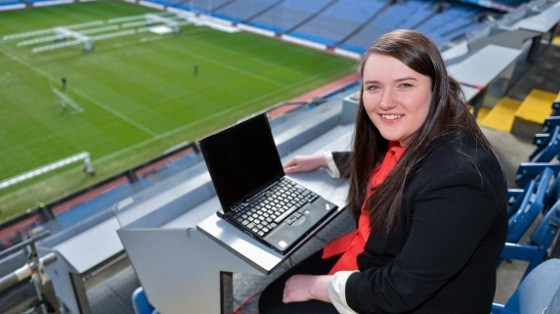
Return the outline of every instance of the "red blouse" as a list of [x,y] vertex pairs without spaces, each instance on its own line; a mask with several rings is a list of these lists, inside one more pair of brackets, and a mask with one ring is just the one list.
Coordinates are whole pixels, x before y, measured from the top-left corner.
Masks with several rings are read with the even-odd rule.
[[[358,270],[357,256],[363,252],[367,241],[370,235],[370,220],[364,206],[362,206],[357,229],[326,244],[322,255],[323,259],[342,254],[329,273],[331,275],[339,271],[346,270]],[[380,165],[374,169],[369,184],[368,198],[373,192],[374,188],[383,182],[394,167],[405,151],[405,147],[400,147],[397,142],[390,142],[390,147]]]

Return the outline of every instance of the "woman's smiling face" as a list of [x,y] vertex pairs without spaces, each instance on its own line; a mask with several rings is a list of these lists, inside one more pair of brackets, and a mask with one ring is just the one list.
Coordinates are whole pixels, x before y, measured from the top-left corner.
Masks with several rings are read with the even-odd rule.
[[426,119],[430,108],[432,93],[432,82],[430,78],[413,70],[397,59],[392,57],[378,54],[373,54],[368,57],[363,69],[363,101],[365,109],[372,122],[386,140],[399,142],[400,146],[407,146],[414,135],[421,127]]

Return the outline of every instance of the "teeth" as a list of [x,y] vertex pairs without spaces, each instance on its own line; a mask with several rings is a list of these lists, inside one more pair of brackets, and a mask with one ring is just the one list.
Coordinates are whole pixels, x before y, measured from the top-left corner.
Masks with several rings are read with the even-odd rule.
[[397,115],[391,114],[393,115],[382,115],[382,116],[384,119],[393,120],[400,118],[403,115]]

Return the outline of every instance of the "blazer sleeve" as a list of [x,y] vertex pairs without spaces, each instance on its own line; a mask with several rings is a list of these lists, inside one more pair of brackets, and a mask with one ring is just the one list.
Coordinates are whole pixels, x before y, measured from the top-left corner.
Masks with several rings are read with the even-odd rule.
[[413,310],[431,297],[465,266],[483,239],[496,222],[496,212],[502,208],[497,203],[496,195],[488,184],[481,184],[481,175],[472,171],[458,170],[442,177],[435,176],[411,198],[412,218],[408,237],[401,252],[386,266],[354,273],[347,280],[345,290],[347,303],[354,311],[362,313],[403,312]]
[[349,168],[348,163],[350,155],[350,152],[326,152],[324,155],[328,165],[331,176],[338,178],[345,178],[349,177]]

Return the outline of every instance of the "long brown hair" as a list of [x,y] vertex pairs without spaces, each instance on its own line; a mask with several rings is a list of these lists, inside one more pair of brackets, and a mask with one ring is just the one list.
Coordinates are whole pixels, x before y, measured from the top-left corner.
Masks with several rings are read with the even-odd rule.
[[368,116],[363,104],[363,84],[361,90],[359,107],[357,115],[353,148],[349,161],[350,188],[348,198],[348,205],[357,218],[363,205],[365,205],[370,217],[372,232],[390,232],[396,223],[401,205],[404,187],[407,178],[428,155],[449,136],[470,136],[493,155],[492,148],[469,112],[466,104],[461,98],[459,84],[448,75],[446,67],[438,49],[432,41],[420,33],[409,30],[396,30],[382,36],[367,50],[361,61],[360,71],[363,77],[364,65],[371,55],[376,54],[392,57],[397,59],[413,70],[431,78],[432,86],[432,94],[430,108],[426,120],[412,138],[404,154],[384,182],[375,188],[374,194],[366,200],[370,177],[375,167],[379,165],[388,149],[388,141],[383,138]]

